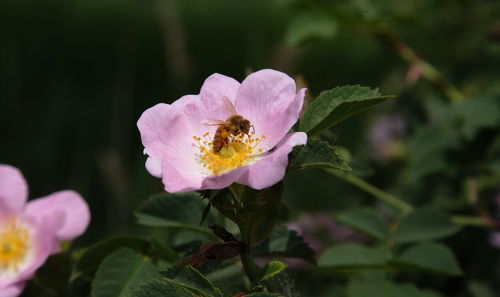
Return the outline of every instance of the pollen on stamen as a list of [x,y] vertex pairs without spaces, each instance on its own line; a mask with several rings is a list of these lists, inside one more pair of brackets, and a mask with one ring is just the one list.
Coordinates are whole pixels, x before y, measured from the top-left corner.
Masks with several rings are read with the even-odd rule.
[[16,272],[19,267],[27,259],[31,243],[30,237],[28,229],[24,226],[17,224],[16,220],[0,221],[0,276]]
[[201,164],[205,168],[209,171],[208,174],[220,174],[239,167],[248,165],[255,162],[256,157],[264,151],[260,146],[265,137],[263,134],[260,138],[254,138],[255,132],[252,132],[247,135],[242,133],[236,136],[230,135],[227,140],[227,144],[224,145],[221,150],[217,153],[213,151],[213,137],[210,136],[210,132],[202,133],[203,142],[200,137],[193,136],[194,141],[194,145],[198,148],[198,152],[195,157]]

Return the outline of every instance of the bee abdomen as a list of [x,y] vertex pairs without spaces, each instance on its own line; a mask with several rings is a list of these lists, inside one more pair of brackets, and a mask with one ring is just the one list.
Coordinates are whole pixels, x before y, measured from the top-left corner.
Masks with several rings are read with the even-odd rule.
[[219,127],[216,131],[213,141],[213,151],[216,153],[218,153],[223,147],[226,143],[226,140],[230,131],[231,130],[226,127]]
[[213,145],[213,150],[215,153],[219,152],[222,148],[224,144],[224,139],[223,141],[222,137],[216,135],[214,136]]

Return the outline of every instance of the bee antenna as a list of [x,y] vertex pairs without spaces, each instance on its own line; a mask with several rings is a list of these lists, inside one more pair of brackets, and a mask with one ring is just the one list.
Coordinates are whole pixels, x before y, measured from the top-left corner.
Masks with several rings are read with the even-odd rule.
[[253,125],[249,126],[252,128],[254,133],[255,133],[255,129]]

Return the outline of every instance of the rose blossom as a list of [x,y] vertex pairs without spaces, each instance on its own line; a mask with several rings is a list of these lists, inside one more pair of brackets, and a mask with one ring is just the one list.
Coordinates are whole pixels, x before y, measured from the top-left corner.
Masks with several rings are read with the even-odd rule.
[[73,239],[83,233],[89,223],[90,215],[87,205],[80,195],[75,192],[67,190],[54,193],[42,198],[36,199],[26,203],[28,192],[28,188],[24,178],[18,169],[8,165],[0,165],[0,297],[11,297],[18,296],[23,289],[25,281],[33,277],[34,273],[46,260],[49,255],[59,252],[59,242]]
[[[179,192],[204,189],[218,189],[226,187],[234,182],[250,186],[255,189],[266,188],[280,181],[284,176],[288,160],[288,155],[294,146],[306,144],[307,136],[304,132],[288,133],[298,119],[303,103],[305,88],[297,92],[294,80],[285,74],[277,71],[266,69],[250,74],[241,84],[232,78],[219,74],[214,74],[206,79],[198,95],[185,95],[170,105],[161,103],[146,110],[137,122],[145,152],[148,156],[146,167],[151,175],[161,178],[167,192]],[[225,107],[222,98],[228,98],[234,106],[237,113],[250,121],[252,126],[251,133],[228,137],[228,142],[220,152],[215,153],[212,148],[212,142],[217,126],[206,126],[203,122],[212,119],[225,121],[230,115]]]

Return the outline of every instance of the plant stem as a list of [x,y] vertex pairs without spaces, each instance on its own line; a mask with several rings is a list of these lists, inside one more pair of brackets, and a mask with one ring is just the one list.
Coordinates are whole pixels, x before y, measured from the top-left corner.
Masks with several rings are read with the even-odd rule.
[[[414,210],[413,206],[382,190],[353,175],[347,173],[339,170],[333,169],[327,169],[325,171],[343,180],[348,182],[357,187],[367,192],[377,198],[399,209],[405,213],[409,213]],[[464,225],[487,227],[495,227],[495,224],[491,222],[486,218],[481,216],[473,216],[455,215],[451,217],[451,221],[457,224]]]
[[333,169],[326,169],[327,172],[348,182],[367,192],[404,212],[407,213],[411,212],[413,210],[413,206],[410,205],[374,186],[359,178],[355,176],[339,170]]
[[255,263],[252,255],[250,250],[247,249],[247,246],[245,246],[240,256],[245,273],[250,280],[252,287],[255,287],[258,283],[258,277],[259,269],[257,265]]
[[428,62],[417,55],[413,49],[399,39],[395,34],[384,28],[379,28],[375,33],[380,40],[386,44],[392,49],[406,62],[411,66],[417,67],[420,71],[423,77],[432,83],[445,94],[452,103],[458,103],[464,100],[465,96],[432,65]]
[[485,227],[493,227],[492,224],[482,217],[472,216],[456,215],[451,217],[451,221],[457,224],[466,225],[476,226]]
[[[245,273],[249,279],[253,288],[258,284],[258,277],[259,269],[254,260],[251,250],[250,242],[251,240],[249,232],[248,227],[245,221],[241,221],[239,225],[241,240],[244,244],[240,255],[241,260]],[[233,191],[238,194],[238,199],[242,205],[239,206],[238,213],[243,214],[245,204],[248,200],[248,195],[254,192],[250,188],[243,186],[237,188],[233,188]]]

